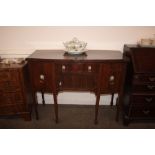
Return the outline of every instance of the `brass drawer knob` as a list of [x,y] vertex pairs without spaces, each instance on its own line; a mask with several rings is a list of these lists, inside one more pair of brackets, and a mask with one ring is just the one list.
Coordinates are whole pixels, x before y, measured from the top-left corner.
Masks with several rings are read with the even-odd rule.
[[113,76],[112,74],[109,78],[110,83],[111,82],[115,80],[114,74]]
[[60,86],[62,86],[62,82],[60,80],[59,85]]
[[110,85],[114,85],[114,81],[115,79],[114,75],[111,75],[109,78]]
[[40,76],[40,80],[44,80],[45,78],[45,77],[42,73]]
[[65,70],[66,68],[66,66],[64,65],[62,65],[62,70]]
[[88,67],[88,71],[91,72],[92,70],[92,68],[90,64]]

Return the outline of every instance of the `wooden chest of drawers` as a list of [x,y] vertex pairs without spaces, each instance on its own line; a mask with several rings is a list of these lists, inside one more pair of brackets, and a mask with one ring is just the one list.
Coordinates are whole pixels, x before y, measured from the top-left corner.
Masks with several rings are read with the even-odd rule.
[[125,45],[124,48],[124,57],[130,58],[129,59],[128,69],[127,73],[125,90],[125,102],[124,107],[125,111],[124,116],[124,123],[128,125],[129,121],[136,120],[151,120],[155,119],[155,48],[149,47],[140,47],[132,45]]
[[17,115],[21,116],[22,117],[26,120],[30,120],[30,105],[32,102],[31,92],[29,86],[30,85],[29,82],[27,68],[27,64],[12,64],[10,65],[0,64],[0,116]]

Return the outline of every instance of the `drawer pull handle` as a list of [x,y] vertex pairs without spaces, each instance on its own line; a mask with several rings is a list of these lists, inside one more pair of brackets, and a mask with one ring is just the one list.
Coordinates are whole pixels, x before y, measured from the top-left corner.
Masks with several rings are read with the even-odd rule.
[[40,76],[41,81],[42,80],[46,79],[45,78],[45,77],[42,73]]
[[109,78],[110,85],[114,85],[114,81],[115,79],[114,75],[111,75]]
[[155,81],[155,77],[149,77],[149,81],[154,82]]
[[147,115],[150,113],[150,110],[143,110],[143,112],[146,116]]
[[62,70],[65,70],[66,68],[66,66],[64,65],[62,65]]
[[92,68],[91,66],[88,66],[88,71],[91,72]]
[[145,101],[148,102],[152,102],[153,98],[145,98]]
[[153,90],[155,87],[154,85],[147,85],[147,88],[151,90]]
[[59,86],[62,86],[62,82],[59,82]]
[[111,82],[115,80],[115,78],[112,74],[109,78],[110,83]]

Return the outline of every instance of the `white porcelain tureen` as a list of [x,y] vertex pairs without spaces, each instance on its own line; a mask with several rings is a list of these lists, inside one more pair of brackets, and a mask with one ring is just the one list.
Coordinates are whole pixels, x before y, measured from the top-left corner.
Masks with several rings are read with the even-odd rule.
[[80,41],[76,38],[74,38],[70,41],[68,41],[63,43],[65,47],[65,51],[66,51],[70,54],[80,54],[86,51],[85,50],[85,49],[87,45],[87,43],[83,41]]

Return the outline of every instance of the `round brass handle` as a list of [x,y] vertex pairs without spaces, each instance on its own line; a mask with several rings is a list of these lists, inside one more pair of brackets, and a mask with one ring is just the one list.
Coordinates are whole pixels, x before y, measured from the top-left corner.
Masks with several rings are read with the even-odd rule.
[[65,70],[66,68],[66,66],[64,65],[62,65],[62,70]]
[[115,79],[114,75],[112,75],[109,77],[109,81],[114,81]]
[[62,82],[60,80],[59,85],[60,86],[62,86]]
[[109,81],[110,85],[114,85],[116,83],[114,82],[115,78],[114,75],[112,75],[109,77]]
[[88,69],[88,71],[91,72],[92,68],[89,64]]
[[46,79],[45,78],[45,77],[42,73],[40,76],[41,81],[42,80]]

